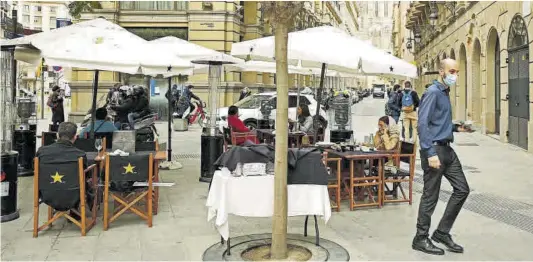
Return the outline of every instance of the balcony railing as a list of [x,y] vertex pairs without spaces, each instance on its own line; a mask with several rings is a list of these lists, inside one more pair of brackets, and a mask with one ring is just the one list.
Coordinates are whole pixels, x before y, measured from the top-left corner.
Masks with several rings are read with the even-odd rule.
[[120,10],[143,11],[184,11],[188,10],[188,2],[184,1],[120,1],[119,6]]

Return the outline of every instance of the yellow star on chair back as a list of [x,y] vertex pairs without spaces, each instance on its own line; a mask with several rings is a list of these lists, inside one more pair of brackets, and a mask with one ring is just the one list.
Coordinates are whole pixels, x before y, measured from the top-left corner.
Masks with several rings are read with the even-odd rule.
[[59,172],[56,171],[56,173],[50,177],[54,180],[50,183],[63,183],[62,179],[64,176],[65,175],[60,175]]
[[125,170],[125,174],[134,174],[134,170],[135,166],[132,166],[131,163],[128,163],[128,165],[123,167]]

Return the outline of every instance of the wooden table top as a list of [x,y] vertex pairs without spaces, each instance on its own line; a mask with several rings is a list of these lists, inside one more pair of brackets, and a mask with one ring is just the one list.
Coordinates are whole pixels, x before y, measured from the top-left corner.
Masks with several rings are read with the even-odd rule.
[[[272,136],[276,136],[276,134],[272,133],[276,130],[272,129],[256,129],[257,134],[258,133],[261,133]],[[307,134],[309,136],[314,136],[314,134],[313,133],[297,132],[290,132],[289,131],[288,136],[303,136]]]
[[351,151],[341,152],[331,149],[326,149],[325,151],[331,154],[347,159],[372,159],[379,158],[390,157],[398,153],[396,152],[398,151],[390,150],[388,151],[382,150],[365,152],[361,151]]
[[[167,158],[167,151],[159,151],[155,152],[154,157],[153,155],[154,160],[166,160]],[[102,161],[106,158],[103,156],[96,156],[95,161]],[[149,153],[148,151],[145,153]]]

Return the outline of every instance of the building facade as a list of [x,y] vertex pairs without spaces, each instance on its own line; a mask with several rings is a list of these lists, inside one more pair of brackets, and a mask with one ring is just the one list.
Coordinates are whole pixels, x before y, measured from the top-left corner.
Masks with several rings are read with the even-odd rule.
[[456,59],[460,64],[459,80],[456,86],[452,87],[450,96],[452,102],[454,119],[463,120],[471,120],[482,132],[519,147],[533,152],[533,126],[532,116],[533,112],[533,88],[531,76],[533,72],[530,37],[533,33],[532,16],[532,4],[528,1],[502,2],[498,1],[484,2],[480,1],[470,2],[461,1],[431,2],[411,2],[406,18],[406,28],[413,31],[413,40],[414,55],[420,74],[416,85],[419,91],[423,91],[423,86],[435,79],[436,75],[427,75],[422,72],[437,72],[440,60],[448,57]]
[[[147,40],[151,40],[161,37],[172,35],[220,52],[230,53],[232,43],[268,36],[272,34],[270,26],[262,13],[260,1],[106,1],[101,1],[102,8],[89,13],[82,13],[80,21],[85,21],[99,17],[103,17],[114,22]],[[326,24],[333,25],[353,34],[358,30],[358,9],[354,2],[344,1],[333,1],[325,2],[311,1],[306,3],[304,12],[296,19],[295,30]],[[273,74],[250,72],[243,73],[235,72],[225,72],[221,80],[219,99],[219,104],[226,105],[232,104],[238,97],[238,93],[245,85],[255,90],[260,91],[275,88]],[[73,69],[71,80],[72,104],[72,112],[70,117],[77,119],[88,111],[91,91],[93,72],[81,69]],[[100,86],[103,94],[109,86],[118,81],[142,84],[149,82],[147,77],[129,76],[111,72],[101,72],[100,77]],[[207,75],[193,75],[187,81],[195,85],[197,94],[203,99],[207,98]],[[290,78],[290,86],[303,85],[310,85],[313,78],[295,75]],[[167,86],[166,79],[155,79],[162,93],[166,92]]]
[[[390,1],[367,1],[363,2],[357,2],[361,14],[359,18],[359,25],[360,30],[355,34],[358,38],[367,42],[378,48],[390,53],[392,53],[392,45],[391,41],[393,25],[393,11],[394,2]],[[373,84],[390,84],[389,79],[385,79],[381,77],[368,76],[366,77],[362,77],[362,86],[366,88],[371,88]]]

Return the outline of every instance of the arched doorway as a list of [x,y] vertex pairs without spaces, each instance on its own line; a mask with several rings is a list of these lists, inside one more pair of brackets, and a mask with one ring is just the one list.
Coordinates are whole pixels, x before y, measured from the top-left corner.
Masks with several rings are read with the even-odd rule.
[[[450,99],[452,107],[452,116],[453,118],[457,118],[457,106],[456,102],[457,86],[454,86],[450,91]],[[454,50],[453,47],[450,51],[450,58],[452,59],[456,59]]]
[[485,123],[487,133],[500,134],[501,95],[500,90],[500,78],[500,49],[498,33],[495,28],[491,28],[488,38],[487,45],[487,69],[486,73],[487,85],[487,103]]
[[471,118],[475,123],[475,125],[484,125],[481,122],[482,109],[481,92],[481,64],[480,66],[481,60],[481,45],[479,39],[475,39],[472,60],[472,79],[472,83],[471,106]]
[[509,30],[508,45],[508,49],[509,63],[508,67],[509,87],[508,97],[509,111],[509,122],[508,139],[509,143],[516,145],[523,148],[527,149],[528,145],[528,122],[530,117],[529,112],[529,52],[527,27],[523,19],[520,15],[516,15],[511,22]]
[[459,76],[456,95],[456,104],[457,108],[456,112],[456,117],[461,120],[467,120],[467,74],[468,76],[467,67],[467,62],[466,47],[461,43],[459,54]]

